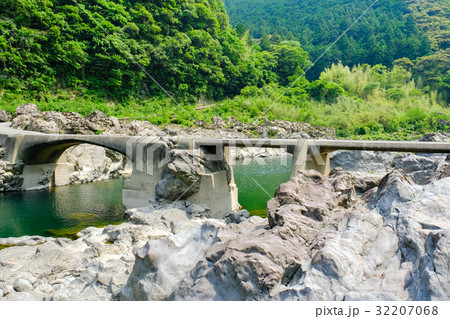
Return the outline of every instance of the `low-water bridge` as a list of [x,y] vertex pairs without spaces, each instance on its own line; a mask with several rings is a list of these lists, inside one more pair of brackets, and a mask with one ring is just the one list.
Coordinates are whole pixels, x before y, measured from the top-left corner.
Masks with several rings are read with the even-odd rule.
[[[123,202],[127,208],[147,206],[149,200],[155,196],[156,183],[161,180],[163,171],[167,164],[167,146],[159,137],[142,137],[95,135],[71,135],[45,134],[11,129],[5,124],[0,124],[0,143],[6,151],[2,160],[13,162],[21,161],[25,164],[23,189],[31,189],[37,186],[40,178],[45,174],[52,174],[52,185],[57,186],[69,184],[69,176],[74,167],[66,162],[63,153],[71,146],[87,143],[107,148],[125,155],[132,163],[133,171],[131,179],[125,181],[123,192]],[[199,148],[208,149],[208,155],[219,160],[225,158],[232,169],[230,150],[235,147],[283,148],[293,155],[291,176],[295,175],[299,170],[314,169],[327,176],[330,170],[330,153],[339,150],[384,151],[423,153],[450,153],[450,143],[386,141],[332,140],[276,139],[216,139],[197,137],[179,139],[175,149],[194,151]],[[237,190],[233,177],[230,184],[225,171],[203,174],[200,180],[200,191],[187,199],[191,202],[208,206],[215,217],[223,217],[238,208]]]

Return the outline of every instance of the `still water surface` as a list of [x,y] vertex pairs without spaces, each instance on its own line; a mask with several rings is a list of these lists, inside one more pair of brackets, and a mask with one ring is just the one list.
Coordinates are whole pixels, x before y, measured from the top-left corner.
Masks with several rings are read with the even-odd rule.
[[53,230],[67,229],[75,232],[89,226],[100,226],[122,221],[124,217],[124,208],[122,204],[122,197],[123,179],[113,179],[108,181],[88,184],[62,186],[43,190],[15,193],[0,193],[0,238],[33,235],[49,236],[53,234]]
[[[274,194],[279,185],[288,181],[290,176],[292,157],[286,158],[271,158],[247,161],[248,165],[243,161],[237,162],[234,171],[235,181],[238,188],[239,202],[242,206],[254,215],[258,215],[262,217],[266,217],[266,207],[267,201],[274,197]],[[266,165],[260,165],[262,160]]]
[[[96,183],[65,186],[36,191],[17,193],[0,193],[0,238],[15,237],[27,235],[56,236],[72,236],[82,229],[91,226],[104,226],[110,224],[119,223],[124,220],[124,209],[122,202],[123,179],[113,179],[108,181]],[[240,160],[234,168],[235,181],[239,190],[239,203],[254,214],[265,217],[266,204],[280,184],[289,180],[291,159],[272,158],[264,159],[265,165],[261,165],[255,160],[244,162]]]

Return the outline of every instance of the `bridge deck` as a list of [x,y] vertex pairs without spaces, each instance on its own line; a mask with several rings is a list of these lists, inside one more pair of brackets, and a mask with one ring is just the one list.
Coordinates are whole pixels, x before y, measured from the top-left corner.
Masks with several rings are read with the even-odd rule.
[[[320,139],[316,140],[306,140],[309,146],[314,145],[320,148],[320,152],[330,152],[338,150],[354,150],[377,151],[412,152],[417,153],[450,153],[450,143],[440,142],[415,142],[393,141],[371,141],[349,140],[327,140]],[[270,148],[289,147],[293,147],[298,145],[298,140],[294,139],[213,139],[199,138],[194,140],[196,145],[212,146],[217,145],[243,147],[266,147]]]
[[[125,154],[127,150],[127,143],[134,142],[145,144],[150,144],[155,142],[155,138],[149,137],[118,136],[114,135],[110,136],[104,135],[97,136],[93,135],[44,134],[40,133],[13,129],[9,127],[10,123],[0,123],[0,135],[13,136],[23,136],[22,148],[28,147],[37,144],[61,144],[65,142],[74,144],[82,142],[94,144],[110,148]],[[421,153],[450,153],[450,143],[440,142],[423,142],[383,141],[341,140],[329,140],[320,139],[316,140],[305,140],[308,146],[317,146],[321,153],[326,153],[338,150],[354,150],[377,151],[406,152]],[[275,148],[286,147],[291,154],[295,146],[299,145],[299,140],[295,139],[218,139],[198,137],[180,137],[179,148],[188,148],[202,146],[261,147]]]

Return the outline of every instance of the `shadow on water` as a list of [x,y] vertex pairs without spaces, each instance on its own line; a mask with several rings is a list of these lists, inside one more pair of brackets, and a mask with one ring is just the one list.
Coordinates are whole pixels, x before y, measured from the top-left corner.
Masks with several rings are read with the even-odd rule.
[[108,181],[95,183],[65,186],[35,191],[16,193],[0,193],[0,238],[34,235],[76,238],[79,231],[90,226],[100,227],[124,222],[124,209],[122,202],[123,179],[113,179]]
[[[275,192],[279,185],[288,181],[290,176],[292,157],[269,158],[246,160],[239,160],[233,168],[234,172],[235,181],[238,188],[239,198],[239,203],[253,215],[256,215],[264,218],[267,217],[266,208],[267,201],[273,198]],[[261,165],[261,161],[266,165]]]

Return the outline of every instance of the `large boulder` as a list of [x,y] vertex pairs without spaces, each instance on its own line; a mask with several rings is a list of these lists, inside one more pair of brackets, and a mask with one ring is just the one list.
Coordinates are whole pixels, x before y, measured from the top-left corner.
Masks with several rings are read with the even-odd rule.
[[394,162],[395,168],[399,169],[403,169],[408,175],[414,179],[415,183],[422,185],[426,183],[429,178],[436,170],[440,162],[445,159],[444,155],[426,155],[406,154],[402,154],[394,157]]
[[200,260],[188,276],[183,279],[176,290],[172,293],[171,299],[180,300],[251,300],[268,299],[272,292],[277,290],[280,285],[285,285],[301,275],[303,266],[308,260],[308,247],[331,216],[333,212],[341,207],[342,197],[355,194],[350,174],[336,171],[330,180],[325,179],[321,174],[314,171],[306,171],[282,185],[277,191],[274,199],[270,200],[268,204],[269,228],[265,227],[265,221],[261,219],[257,222],[251,218],[239,223],[239,235],[234,237],[229,235],[230,230],[221,230],[218,235],[221,241],[207,251],[204,259]]
[[8,111],[4,110],[0,110],[0,122],[10,122],[12,118],[12,116]]
[[91,113],[85,117],[87,127],[92,131],[95,132],[102,132],[106,130],[112,123],[109,120],[106,114],[98,110]]
[[[302,171],[295,177],[286,183],[282,184],[275,192],[275,197],[268,202],[267,207],[269,223],[271,227],[287,225],[288,221],[297,224],[296,217],[305,216],[317,221],[322,221],[330,216],[333,210],[337,208],[338,196],[334,191],[333,186],[317,171],[311,170],[309,171]],[[287,210],[293,213],[287,213]]]
[[215,225],[207,223],[189,229],[181,233],[165,238],[157,240],[151,240],[143,247],[136,251],[136,261],[127,283],[127,285],[123,288],[119,297],[120,300],[138,300],[142,301],[155,300],[168,300],[181,279],[186,276],[204,254],[207,249],[216,241],[218,229]]
[[206,173],[204,166],[204,154],[200,151],[180,151],[174,150],[172,156],[171,160],[166,169],[161,180],[157,183],[156,190],[156,195],[169,200],[175,200],[186,199],[199,191],[200,187],[200,176]]
[[[42,113],[40,109],[34,104],[29,103],[25,103],[16,108],[14,120],[13,118],[12,122],[11,127],[18,129],[27,129],[30,123],[34,119],[40,119],[42,122]],[[40,128],[43,124],[36,125],[34,126]]]
[[445,178],[450,177],[450,155],[447,155],[445,161],[443,161],[437,164],[436,170],[432,173],[428,179],[427,183],[431,182]]
[[[402,154],[387,152],[357,151],[338,151],[331,154],[331,168],[341,167],[356,177],[361,178],[365,178],[380,179],[388,173],[394,168],[403,169],[407,174],[413,178],[415,183],[422,185],[426,183],[437,168],[439,163],[445,159],[445,155],[439,154],[422,154],[402,153]],[[442,137],[444,135],[436,133],[430,136],[438,136]]]
[[37,107],[37,105],[29,103],[25,103],[17,107],[15,113],[15,117],[17,117],[23,115],[27,115],[32,116],[39,115],[41,114],[41,110]]
[[37,117],[33,118],[31,118],[26,128],[26,130],[45,133],[52,134],[57,134],[61,132],[61,130],[55,122],[49,122],[41,118]]
[[[450,133],[442,132],[437,132],[433,133],[429,133],[425,134],[420,138],[419,137],[418,141],[427,142],[450,142]],[[443,120],[439,120],[439,122],[448,126],[450,122],[448,121]]]
[[135,258],[132,251],[145,245],[148,240],[159,239],[172,235],[165,226],[158,229],[145,225],[133,225],[125,223],[120,225],[111,225],[104,228],[89,227],[79,233],[80,239],[74,240],[63,238],[40,237],[36,236],[30,237],[0,239],[0,245],[6,245],[12,247],[0,250],[0,263],[2,267],[0,283],[0,300],[51,300],[60,301],[64,300],[83,301],[94,300],[99,301],[112,299],[127,282],[134,263]]
[[32,131],[36,131],[46,133],[75,134],[90,135],[107,133],[108,134],[118,134],[135,135],[141,131],[149,125],[135,125],[139,129],[131,130],[127,127],[122,128],[118,120],[113,117],[107,117],[102,111],[96,111],[83,118],[80,114],[73,112],[63,112],[63,113],[52,111],[42,112],[33,104],[24,104],[17,108],[15,117],[12,122],[12,127],[18,129],[24,129]]
[[87,127],[85,118],[84,118],[79,114],[75,112],[64,112],[61,114],[65,117],[66,121],[64,132],[68,134],[74,134],[93,135],[94,133]]
[[[232,223],[218,231],[216,243],[206,250],[198,260],[177,260],[184,268],[173,277],[167,277],[165,260],[170,260],[172,254],[161,254],[149,244],[137,258],[143,259],[134,269],[133,280],[129,281],[125,290],[127,299],[152,300],[384,300],[447,300],[450,294],[448,263],[450,259],[445,249],[448,244],[449,226],[448,203],[450,199],[450,178],[443,178],[422,186],[418,185],[399,168],[388,174],[378,183],[367,181],[365,187],[351,175],[341,169],[335,169],[327,179],[314,171],[302,172],[278,189],[275,196],[268,204],[268,220],[255,221],[253,217],[237,224]],[[363,197],[358,197],[354,186],[370,189]],[[169,252],[165,244],[161,251]]]
[[[48,112],[43,112],[43,118],[46,122],[51,123],[57,127],[58,127],[59,132],[57,133],[67,133],[67,125],[69,121],[63,113],[52,111],[46,111]],[[26,129],[33,130],[29,128],[28,128]]]
[[156,184],[156,193],[157,197],[172,201],[177,200],[184,200],[197,193],[200,189],[200,182],[201,176],[210,173],[222,171],[226,171],[227,183],[230,184],[232,179],[232,172],[224,156],[217,158],[217,155],[211,156],[209,150],[201,148],[196,150],[180,150],[176,149],[172,150],[170,160],[163,173],[162,179]]
[[332,168],[340,167],[351,173],[356,177],[360,177],[360,178],[368,176],[377,177],[382,177],[391,170],[395,164],[394,163],[395,154],[387,152],[359,151],[337,151],[332,153],[330,162]]

